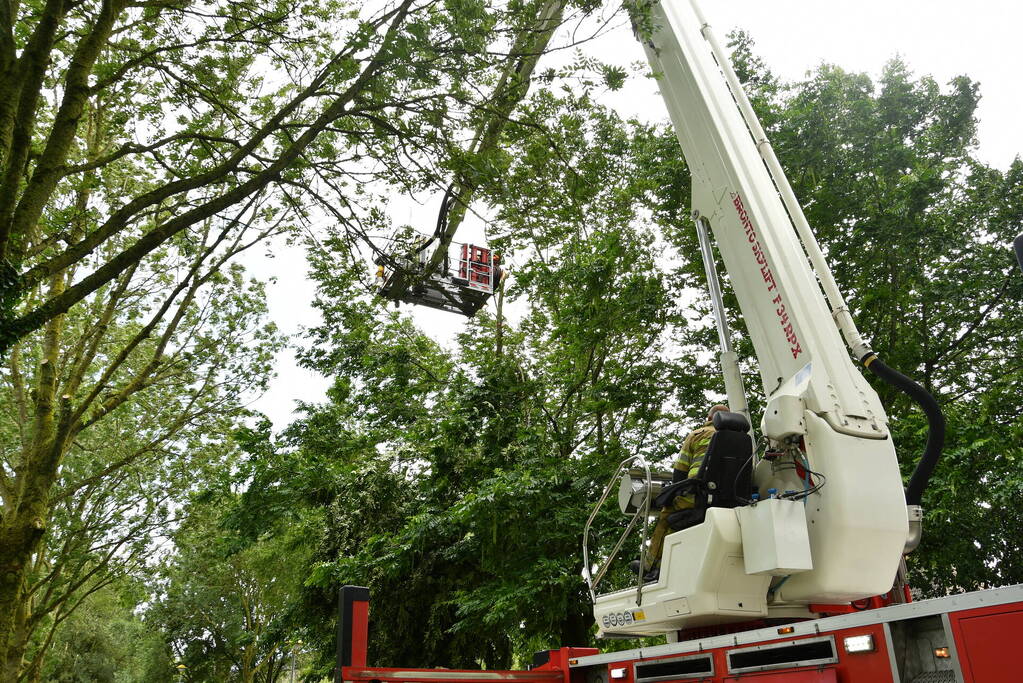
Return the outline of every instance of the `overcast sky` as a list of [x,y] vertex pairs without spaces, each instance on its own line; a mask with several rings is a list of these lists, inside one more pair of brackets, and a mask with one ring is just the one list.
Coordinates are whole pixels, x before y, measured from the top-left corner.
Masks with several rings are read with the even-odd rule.
[[[1023,105],[1020,82],[1021,58],[1019,29],[1023,24],[1023,0],[860,0],[856,2],[817,0],[702,0],[703,12],[720,38],[736,27],[750,32],[757,51],[774,73],[785,80],[796,80],[823,62],[836,64],[849,71],[864,71],[876,77],[887,60],[898,54],[916,75],[930,75],[943,85],[959,74],[979,82],[982,97],[978,112],[979,157],[984,162],[1004,170],[1023,149],[1023,127],[1018,123]],[[253,259],[248,265],[256,277],[278,276],[278,284],[268,287],[271,317],[287,334],[317,322],[309,303],[315,289],[305,278],[306,265],[301,250],[278,248],[274,259]],[[320,401],[328,381],[298,368],[291,353],[284,353],[278,358],[278,375],[268,392],[251,406],[267,414],[279,430],[289,423],[295,400]],[[607,94],[603,101],[628,116],[665,121],[667,117],[651,79],[643,79],[620,93]],[[607,61],[625,64],[644,59],[642,51],[624,25],[602,39],[589,44],[586,50]],[[442,343],[449,342],[465,322],[460,316],[426,310],[414,313],[418,324]],[[393,217],[397,223],[409,222],[412,212],[407,201],[395,200]],[[457,240],[477,239],[479,227],[469,224]],[[426,212],[436,211],[431,203]]]

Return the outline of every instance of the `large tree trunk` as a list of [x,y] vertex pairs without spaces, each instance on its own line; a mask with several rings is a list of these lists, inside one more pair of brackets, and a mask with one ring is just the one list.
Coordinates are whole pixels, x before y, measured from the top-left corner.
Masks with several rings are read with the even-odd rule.
[[20,670],[28,638],[26,592],[28,573],[35,555],[39,550],[48,517],[48,493],[56,475],[56,465],[50,466],[51,458],[41,463],[29,463],[33,470],[25,473],[26,484],[16,510],[4,520],[0,533],[0,616],[0,664],[3,668],[2,681],[15,681]]
[[[24,579],[13,593],[13,598],[10,602],[10,623],[7,638],[7,647],[0,651],[2,655],[0,662],[0,681],[16,681],[24,663],[24,655],[27,644],[28,635],[27,622],[27,602],[24,598]],[[7,563],[5,558],[3,571],[6,579],[7,573]],[[0,613],[8,614],[4,610],[8,609],[6,603],[0,609]],[[0,548],[4,542],[0,539]]]
[[[49,493],[55,481],[67,434],[67,422],[70,416],[66,396],[58,409],[56,398],[58,380],[57,371],[63,316],[58,316],[46,326],[34,402],[34,419],[30,443],[15,471],[15,494],[0,525],[0,664],[3,681],[16,681],[27,643],[27,601],[26,589],[29,570],[40,548],[49,515]],[[59,294],[65,286],[64,275],[59,275],[51,279],[50,294]]]

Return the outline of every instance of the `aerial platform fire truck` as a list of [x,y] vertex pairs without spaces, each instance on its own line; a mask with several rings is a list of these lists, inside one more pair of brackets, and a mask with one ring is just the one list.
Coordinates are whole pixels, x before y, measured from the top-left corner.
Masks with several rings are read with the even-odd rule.
[[[654,683],[663,681],[850,682],[919,682],[1004,683],[1023,681],[1023,666],[1014,644],[1023,637],[1023,585],[913,603],[905,578],[905,555],[917,547],[922,531],[921,497],[944,444],[944,420],[937,402],[915,382],[885,365],[860,334],[822,252],[728,58],[694,0],[663,0],[641,5],[650,17],[637,32],[659,85],[692,177],[692,216],[699,238],[721,347],[720,360],[730,410],[715,414],[715,432],[697,477],[674,480],[633,457],[624,462],[600,499],[583,533],[583,557],[599,638],[633,638],[664,635],[664,645],[603,654],[591,649],[568,647],[540,654],[529,671],[398,670],[366,667],[368,592],[360,587],[342,588],[337,681],[532,681],[536,683]],[[885,409],[853,360],[910,396],[928,417],[929,431],[924,454],[904,489]],[[657,575],[645,574],[643,556],[633,586],[601,594],[608,569],[637,534],[644,555],[650,516],[679,495],[693,496],[696,506],[673,515]],[[756,355],[766,405],[755,438],[736,354],[732,349],[715,261],[715,249],[727,272]],[[615,499],[630,521],[612,549],[591,549],[590,527],[602,503]],[[1023,235],[1015,248],[1023,262]],[[472,270],[466,251],[463,271]]]

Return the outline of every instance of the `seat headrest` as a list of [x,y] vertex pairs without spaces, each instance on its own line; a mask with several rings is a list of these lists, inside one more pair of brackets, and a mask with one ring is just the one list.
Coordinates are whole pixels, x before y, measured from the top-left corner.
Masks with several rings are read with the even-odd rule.
[[719,431],[724,430],[746,433],[750,430],[750,425],[746,417],[740,413],[724,411],[719,411],[713,415],[712,421],[714,428]]

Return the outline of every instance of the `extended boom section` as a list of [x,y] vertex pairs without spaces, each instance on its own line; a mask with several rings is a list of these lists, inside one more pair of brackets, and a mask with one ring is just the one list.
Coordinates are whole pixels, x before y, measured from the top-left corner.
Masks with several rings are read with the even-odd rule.
[[777,190],[702,31],[708,30],[689,0],[670,0],[653,6],[655,33],[644,44],[692,176],[694,214],[709,223],[755,348],[765,393],[769,397],[810,363],[810,379],[806,389],[806,407],[827,420],[835,430],[867,438],[886,439],[885,414],[877,396],[851,362],[829,308]]
[[[767,453],[754,456],[753,492],[767,499],[769,488],[786,493],[788,507],[778,513],[779,544],[750,550],[743,515],[752,506],[711,507],[702,523],[668,535],[657,583],[595,598],[595,615],[605,634],[653,633],[693,626],[777,615],[795,616],[812,603],[845,603],[889,592],[906,546],[909,522],[897,459],[880,399],[851,361],[842,332],[858,356],[870,351],[860,338],[799,208],[782,200],[791,193],[786,180],[768,169],[778,164],[706,22],[692,0],[667,0],[651,5],[653,31],[640,35],[692,176],[693,218],[712,233],[754,347],[767,402],[761,428],[769,444]],[[805,534],[810,563],[792,567],[749,555],[785,551],[789,529]],[[742,397],[729,395],[731,406],[744,405]]]

